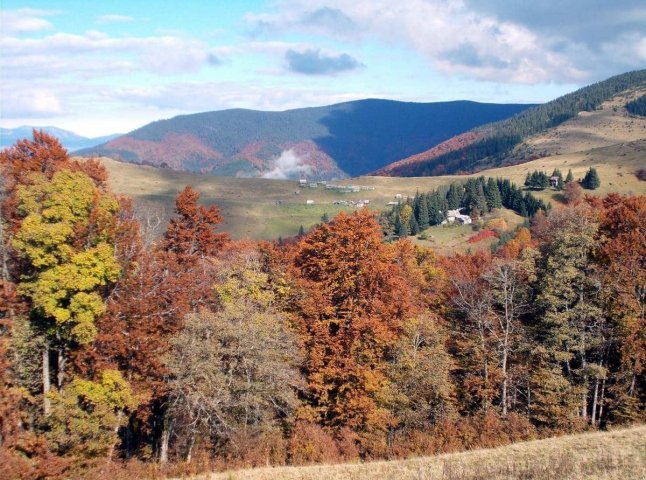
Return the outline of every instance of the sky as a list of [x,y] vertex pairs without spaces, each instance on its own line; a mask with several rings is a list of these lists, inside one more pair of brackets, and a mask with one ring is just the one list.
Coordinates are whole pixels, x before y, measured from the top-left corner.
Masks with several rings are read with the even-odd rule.
[[539,1],[507,0],[218,0],[150,1],[2,0],[0,14],[0,126],[8,128],[24,125],[55,126],[88,136],[128,132],[152,121],[190,113],[231,108],[278,110],[330,104],[362,98],[386,98],[407,101],[433,102],[463,99],[499,103],[535,103],[548,101],[580,87],[622,72],[646,67],[646,3],[642,0],[543,0]]

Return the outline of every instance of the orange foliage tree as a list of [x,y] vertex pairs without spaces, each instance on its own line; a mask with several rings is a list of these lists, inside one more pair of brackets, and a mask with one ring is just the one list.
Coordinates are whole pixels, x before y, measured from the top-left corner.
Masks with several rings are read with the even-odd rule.
[[364,210],[350,215],[342,213],[330,223],[319,225],[295,246],[294,264],[303,294],[299,307],[300,326],[306,358],[304,368],[309,384],[308,412],[324,425],[335,427],[346,426],[358,431],[375,433],[385,429],[393,420],[385,406],[388,401],[388,382],[384,373],[385,365],[402,330],[403,321],[412,314],[414,309],[409,288],[390,246],[383,244],[381,231],[372,213]]

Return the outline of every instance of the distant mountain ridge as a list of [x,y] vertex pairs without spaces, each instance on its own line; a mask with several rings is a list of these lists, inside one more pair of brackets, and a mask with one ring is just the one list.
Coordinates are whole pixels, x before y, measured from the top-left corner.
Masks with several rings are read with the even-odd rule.
[[414,103],[374,99],[368,99],[327,106],[297,109],[280,112],[238,109],[192,114],[154,122],[101,145],[81,150],[79,154],[105,156],[125,161],[180,170],[241,177],[294,178],[301,176],[322,179],[338,178],[367,174],[396,160],[430,148],[447,139],[475,127],[512,116],[532,106],[523,104],[489,104],[466,101],[427,103]]
[[510,118],[478,127],[449,139],[429,149],[402,159],[374,172],[375,175],[399,176],[431,176],[458,173],[466,173],[511,163],[519,163],[534,159],[540,152],[525,151],[524,155],[514,154],[514,149],[530,136],[542,133],[575,117],[581,112],[589,112],[599,108],[602,103],[623,92],[646,87],[646,69],[622,74],[585,87],[546,103],[528,109]]
[[0,149],[8,147],[16,143],[16,141],[26,138],[32,139],[32,129],[42,130],[58,138],[66,149],[70,151],[74,151],[78,150],[109,141],[120,136],[120,134],[115,134],[97,137],[85,137],[70,131],[51,126],[39,127],[41,126],[21,126],[14,128],[0,128]]

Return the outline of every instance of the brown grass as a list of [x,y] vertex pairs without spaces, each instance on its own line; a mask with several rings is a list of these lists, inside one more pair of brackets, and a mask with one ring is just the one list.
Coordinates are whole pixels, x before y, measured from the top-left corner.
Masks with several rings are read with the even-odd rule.
[[406,460],[317,466],[264,468],[217,473],[191,477],[195,480],[267,480],[271,479],[294,480],[356,480],[379,479],[404,480],[526,480],[534,479],[575,480],[629,480],[646,478],[646,425],[620,430],[573,435],[515,444],[503,447],[429,457],[414,458]]
[[[191,184],[202,193],[204,203],[218,203],[225,218],[223,228],[235,238],[272,239],[297,234],[300,225],[308,227],[318,222],[324,212],[331,217],[340,211],[353,209],[332,204],[337,200],[369,199],[373,209],[385,209],[387,202],[395,200],[396,194],[413,196],[417,191],[426,192],[469,176],[416,177],[408,178],[384,177],[361,177],[343,182],[375,187],[373,191],[345,194],[318,189],[299,189],[297,181],[219,177],[187,173],[117,162],[109,159],[102,159],[110,174],[110,184],[116,192],[132,196],[137,203],[152,202],[164,205],[168,212],[172,211],[175,195],[187,184]],[[575,118],[532,138],[519,147],[549,154],[547,157],[521,164],[487,170],[470,176],[487,176],[508,178],[519,185],[523,184],[527,173],[534,170],[551,171],[557,167],[565,174],[571,168],[575,178],[582,178],[590,167],[596,167],[601,179],[601,187],[593,192],[585,191],[597,195],[605,195],[610,192],[629,194],[646,194],[646,183],[638,179],[637,172],[646,168],[646,119],[629,115],[622,106],[628,99],[618,97],[603,105],[602,109],[591,112],[584,112]],[[456,241],[459,248],[465,248],[466,235],[446,235],[436,231],[438,240],[434,247],[455,249]],[[555,204],[562,200],[559,192],[548,189],[533,193],[538,197]],[[315,200],[315,206],[304,206],[307,199]],[[449,244],[442,243],[444,236]]]

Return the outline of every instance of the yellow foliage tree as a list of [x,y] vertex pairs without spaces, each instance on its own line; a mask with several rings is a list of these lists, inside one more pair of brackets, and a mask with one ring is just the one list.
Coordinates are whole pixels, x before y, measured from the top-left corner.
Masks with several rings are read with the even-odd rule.
[[[23,279],[18,292],[31,301],[31,316],[35,328],[44,337],[43,364],[43,393],[49,392],[50,376],[49,360],[51,348],[58,352],[56,366],[58,387],[62,386],[66,354],[72,346],[90,343],[97,335],[95,321],[105,310],[102,289],[120,275],[120,266],[114,254],[114,218],[119,209],[118,198],[99,189],[86,173],[61,170],[53,175],[51,179],[39,174],[32,176],[30,184],[19,187],[17,194],[19,202],[18,210],[23,219],[13,239],[13,246],[25,263]],[[45,412],[50,409],[45,396]]]

